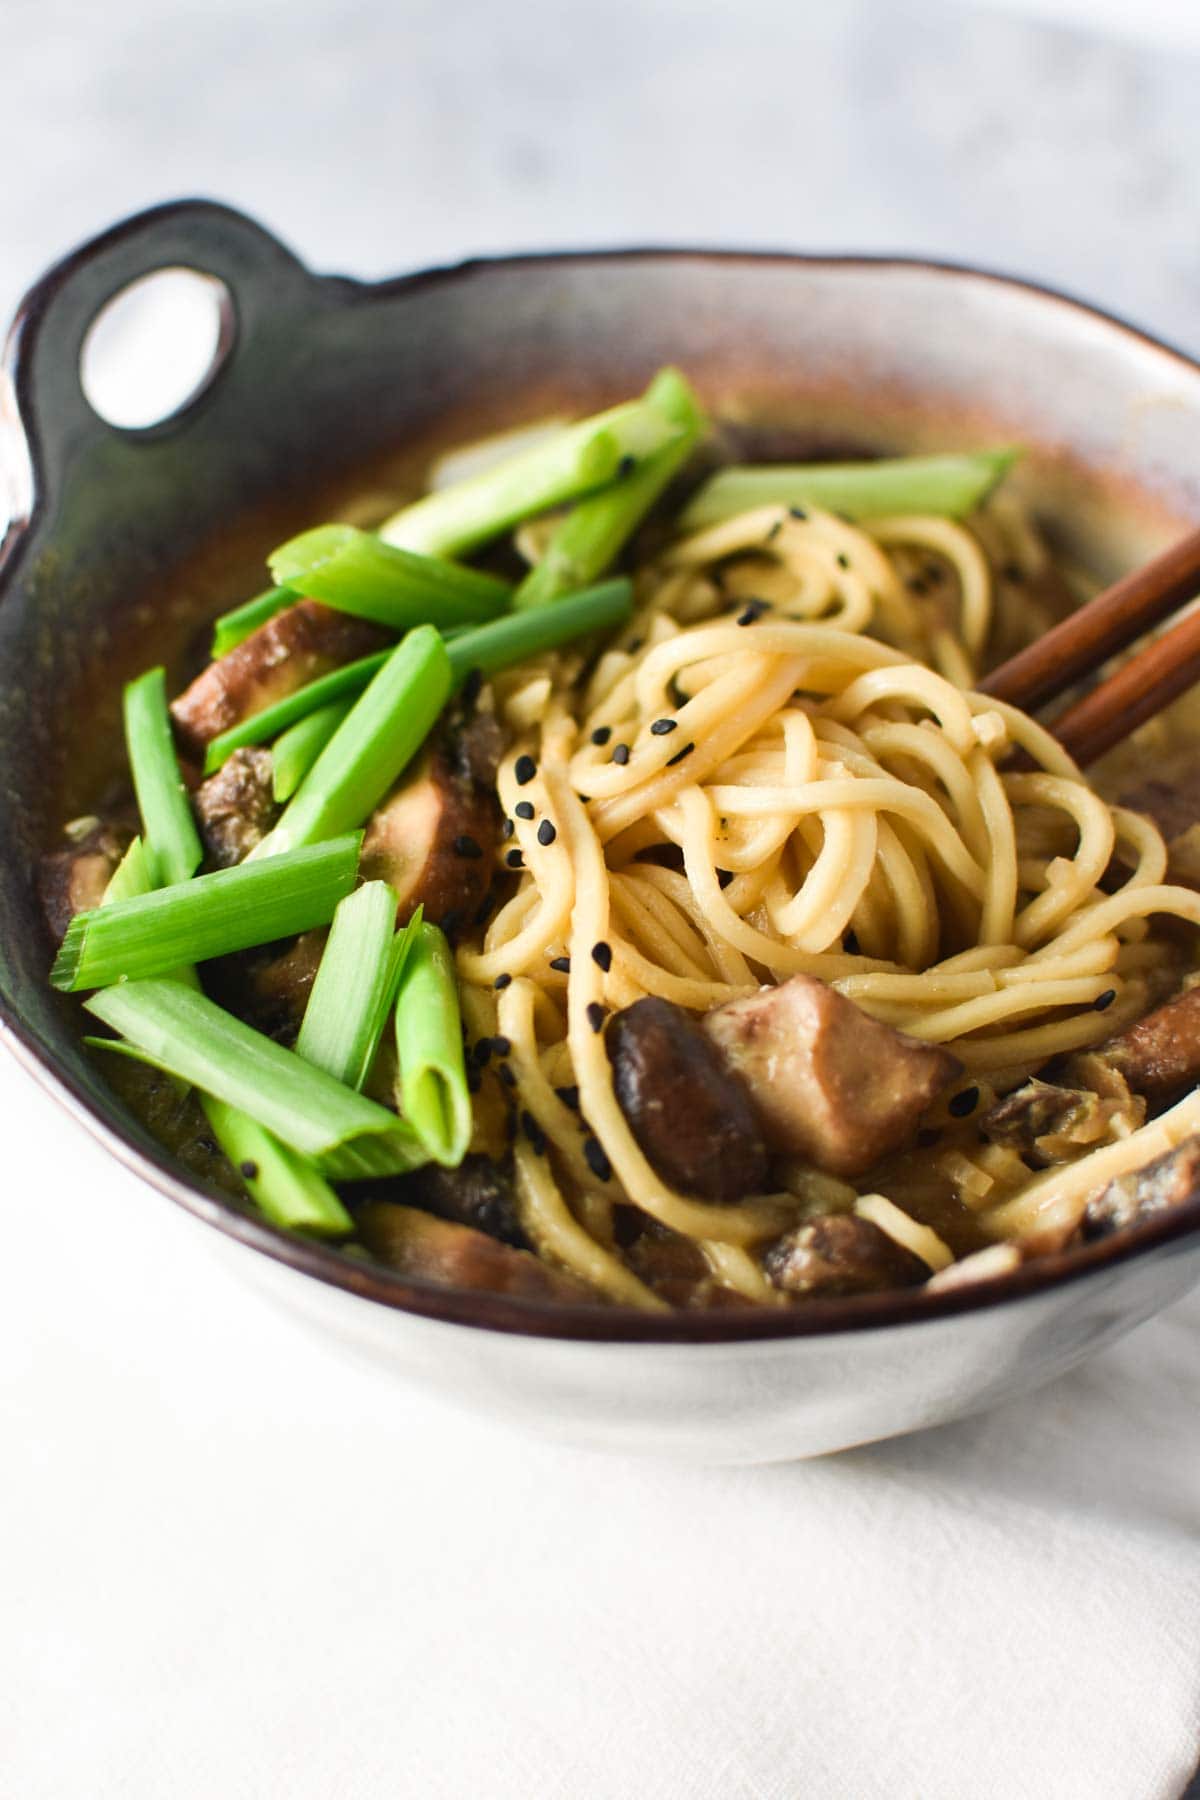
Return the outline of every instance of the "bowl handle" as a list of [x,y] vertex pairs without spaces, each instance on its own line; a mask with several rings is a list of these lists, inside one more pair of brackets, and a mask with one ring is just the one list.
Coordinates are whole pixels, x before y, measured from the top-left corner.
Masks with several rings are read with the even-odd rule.
[[[268,329],[271,316],[303,310],[330,281],[314,276],[269,232],[241,212],[208,200],[186,200],[163,205],[136,214],[80,246],[48,271],[26,295],[19,308],[3,355],[8,394],[0,384],[0,424],[17,443],[0,441],[0,458],[16,488],[15,518],[24,523],[45,497],[64,494],[76,465],[101,441],[116,435],[146,440],[177,437],[200,407],[214,402],[234,362],[242,362]],[[126,432],[104,421],[87,402],[80,381],[81,356],[88,329],[106,303],[138,278],[174,266],[219,278],[230,298],[221,344],[211,376],[184,406],[159,424]]]

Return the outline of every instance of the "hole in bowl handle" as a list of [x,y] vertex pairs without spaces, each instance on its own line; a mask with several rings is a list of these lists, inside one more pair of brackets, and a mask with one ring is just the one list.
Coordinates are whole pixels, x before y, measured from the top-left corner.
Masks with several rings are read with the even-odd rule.
[[23,299],[8,339],[3,362],[8,391],[0,396],[0,423],[8,423],[10,443],[0,442],[10,484],[16,486],[18,516],[28,517],[36,504],[61,502],[88,451],[115,431],[89,405],[80,383],[81,357],[89,329],[108,301],[141,278],[164,268],[184,267],[219,280],[232,298],[226,353],[217,355],[212,376],[187,405],[157,425],[137,433],[151,455],[155,441],[179,436],[199,411],[217,405],[237,366],[247,365],[271,318],[305,303],[320,283],[276,238],[244,214],[214,202],[193,200],[166,204],[135,215],[81,246],[48,271]]

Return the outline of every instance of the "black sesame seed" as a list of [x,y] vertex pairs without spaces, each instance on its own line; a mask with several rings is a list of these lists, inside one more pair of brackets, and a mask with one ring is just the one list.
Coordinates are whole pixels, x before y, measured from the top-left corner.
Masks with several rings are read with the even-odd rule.
[[494,891],[490,886],[473,917],[473,924],[479,926],[486,922],[495,904],[495,896]]
[[565,955],[554,958],[550,962],[549,967],[553,970],[560,973],[566,974],[570,972],[570,957]]
[[603,1148],[596,1138],[590,1136],[584,1141],[583,1152],[586,1161],[593,1174],[601,1181],[610,1180],[612,1173],[612,1167],[609,1159]]
[[512,818],[506,817],[503,822],[502,831],[502,836],[505,840],[509,839],[514,835],[515,827],[514,822]]
[[472,1060],[476,1066],[482,1069],[491,1059],[493,1048],[491,1040],[486,1036],[477,1041],[472,1052]]
[[479,696],[483,683],[484,677],[483,670],[476,665],[468,672],[461,690],[461,700],[466,707],[473,707]]
[[953,1096],[948,1103],[948,1109],[951,1115],[957,1118],[963,1118],[968,1116],[975,1110],[980,1097],[978,1087],[973,1086],[962,1090]]
[[503,1058],[511,1054],[512,1047],[511,1040],[503,1034],[496,1034],[490,1039],[493,1052],[498,1057]]
[[838,552],[836,556],[836,561],[839,567],[845,570],[850,568],[850,560],[848,556],[845,552]]
[[613,957],[611,946],[606,941],[598,941],[592,948],[591,954],[595,963],[606,973],[611,969]]
[[247,1160],[239,1163],[239,1172],[247,1181],[256,1179],[259,1173],[258,1165],[253,1161]]
[[651,734],[657,736],[667,735],[677,729],[678,721],[671,718],[664,717],[655,720],[650,727]]
[[694,742],[690,742],[668,759],[666,766],[671,767],[681,762],[693,752],[695,748]]
[[768,531],[764,541],[769,544],[775,540],[781,531],[783,526],[783,520],[779,518],[771,527]]
[[517,1076],[510,1063],[502,1061],[497,1072],[502,1082],[511,1088],[515,1088],[517,1084]]
[[525,785],[536,777],[537,768],[533,758],[527,754],[521,754],[514,765],[514,775],[518,785]]
[[601,1031],[606,1017],[606,1009],[599,1002],[591,1002],[586,1009],[586,1016],[593,1031],[597,1033]]
[[208,1135],[202,1135],[195,1140],[196,1147],[206,1155],[216,1155],[218,1148],[216,1141]]
[[612,728],[608,726],[600,726],[592,731],[591,740],[594,745],[602,747],[608,743],[612,734]]
[[1098,1012],[1106,1011],[1114,1002],[1116,998],[1116,990],[1110,988],[1098,996],[1093,1005],[1093,1009]]
[[476,860],[482,857],[482,850],[477,840],[469,834],[461,834],[453,840],[452,847],[455,855],[461,858],[469,860]]
[[616,474],[618,478],[626,477],[632,473],[636,466],[636,459],[631,453],[626,453],[620,459],[617,466]]
[[644,641],[643,637],[639,636],[630,640],[627,646],[627,653],[632,654],[636,654],[643,647]]
[[793,506],[789,508],[790,517],[802,522],[807,521],[809,515],[806,510],[798,506]]
[[566,1107],[573,1111],[578,1111],[579,1105],[579,1089],[577,1085],[560,1086],[554,1089],[555,1094]]
[[729,886],[735,878],[734,873],[729,870],[717,868],[716,873],[719,886],[722,890]]
[[557,829],[549,819],[543,819],[538,826],[537,835],[537,842],[544,847],[548,847],[554,842],[557,836]]
[[440,920],[441,929],[448,938],[452,937],[460,928],[464,921],[465,909],[458,907],[454,907],[447,910]]
[[546,1136],[537,1120],[526,1109],[521,1112],[521,1125],[527,1138],[536,1154],[542,1154],[546,1146]]
[[623,766],[629,763],[630,755],[630,749],[627,743],[618,743],[613,750],[611,760],[615,764]]
[[502,990],[511,984],[513,978],[511,974],[507,973],[501,973],[495,980],[493,985],[496,990]]
[[535,815],[534,805],[528,801],[521,801],[516,804],[514,811],[517,818],[524,820],[531,820]]
[[524,867],[523,858],[523,854],[520,848],[513,848],[506,853],[505,860],[508,867],[512,869],[518,869]]
[[736,623],[740,626],[748,626],[754,623],[770,610],[770,603],[760,598],[754,598],[749,601],[738,616]]

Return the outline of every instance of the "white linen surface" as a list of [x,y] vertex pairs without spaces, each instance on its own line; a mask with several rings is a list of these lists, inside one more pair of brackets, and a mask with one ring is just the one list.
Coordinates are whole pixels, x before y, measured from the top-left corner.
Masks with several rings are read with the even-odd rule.
[[0,1285],[0,1596],[0,1791],[18,1800],[464,1800],[844,1800],[1175,1800],[1200,1747],[1200,1293],[1048,1390],[974,1421],[819,1462],[739,1471],[631,1463],[532,1443],[429,1402],[354,1364],[271,1309],[210,1254],[204,1231],[115,1166],[6,1056],[0,1063],[7,1207]]

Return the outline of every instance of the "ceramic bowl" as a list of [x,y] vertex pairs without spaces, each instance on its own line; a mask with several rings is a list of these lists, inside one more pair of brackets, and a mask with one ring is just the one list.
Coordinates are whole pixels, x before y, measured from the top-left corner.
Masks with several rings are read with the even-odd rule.
[[[89,242],[50,271],[25,298],[9,340],[4,470],[20,511],[0,554],[0,1032],[20,1061],[145,1181],[193,1215],[238,1271],[339,1341],[462,1404],[580,1444],[717,1461],[748,1462],[811,1455],[939,1423],[1043,1384],[1177,1298],[1200,1276],[1200,1211],[1191,1208],[975,1288],[817,1303],[785,1313],[646,1316],[617,1308],[560,1308],[423,1286],[279,1232],[185,1175],[121,1105],[81,1046],[78,1010],[46,986],[50,950],[32,893],[33,860],[62,819],[95,799],[98,745],[116,741],[119,680],[160,657],[180,677],[197,653],[203,621],[254,584],[269,545],[363,486],[411,481],[436,453],[504,427],[625,397],[666,360],[683,365],[717,417],[765,447],[908,449],[1015,440],[1029,447],[1017,479],[1063,548],[1106,576],[1164,542],[1200,512],[1200,366],[1124,324],[1056,293],[976,270],[897,259],[640,250],[479,261],[372,285],[314,275],[250,219],[212,203],[184,201],[138,215]],[[181,412],[149,430],[115,430],[91,409],[80,388],[80,350],[97,311],[138,276],[181,265],[215,277],[225,288],[225,326],[211,375]]]

